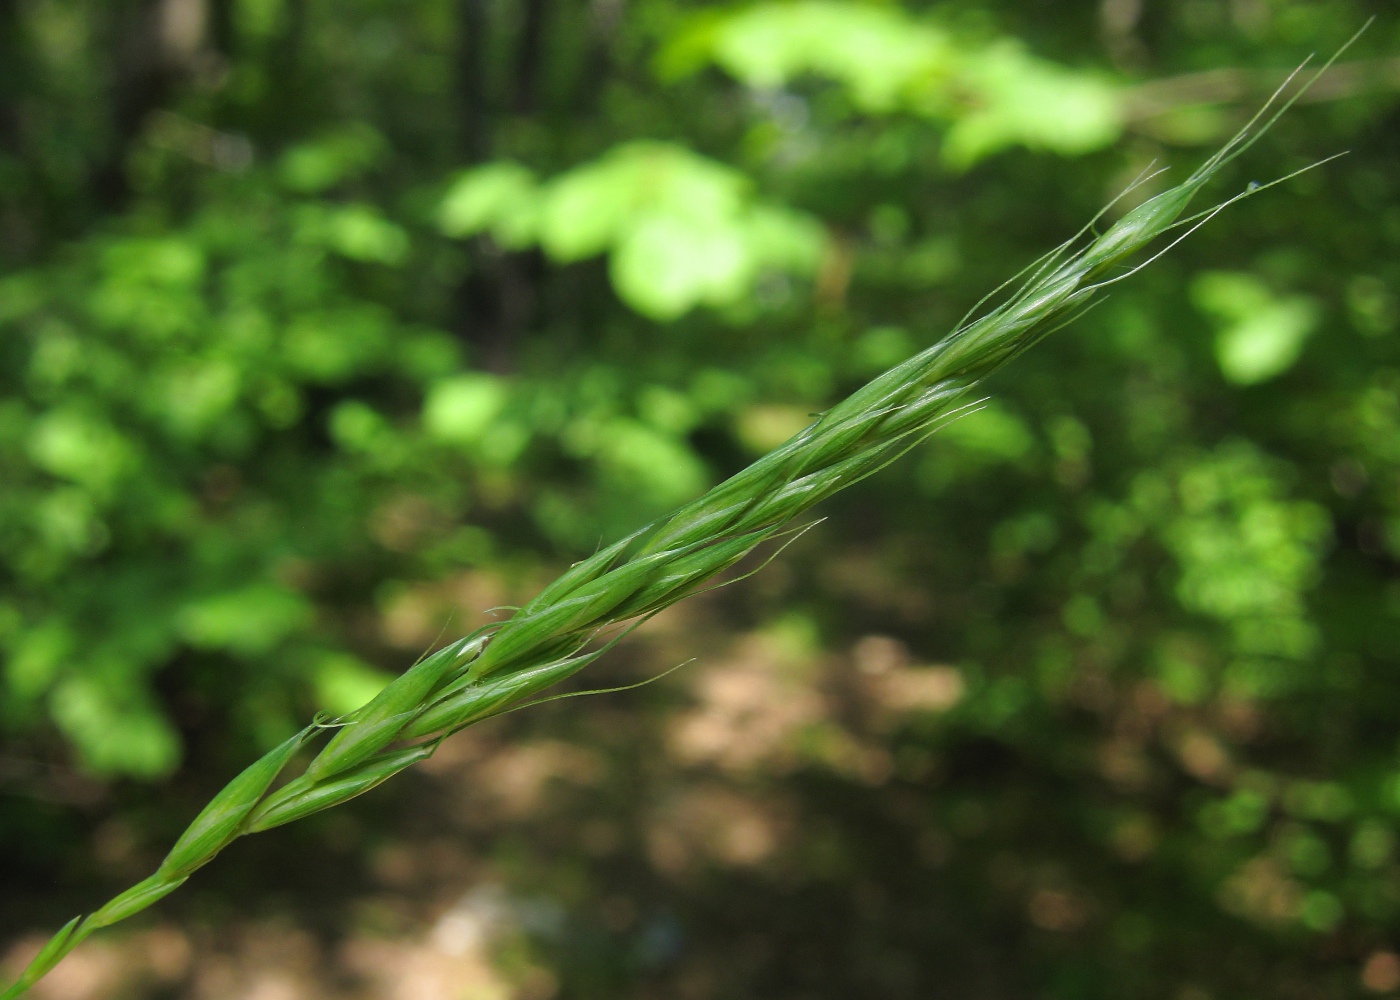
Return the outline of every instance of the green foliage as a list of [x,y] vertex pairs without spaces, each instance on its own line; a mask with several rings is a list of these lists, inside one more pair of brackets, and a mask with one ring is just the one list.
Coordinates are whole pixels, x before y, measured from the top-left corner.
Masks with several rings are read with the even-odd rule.
[[754,200],[744,174],[672,144],[633,143],[614,148],[603,160],[575,168],[539,187],[528,170],[516,163],[497,162],[466,172],[451,186],[440,208],[439,223],[445,234],[461,237],[488,232],[500,247],[517,250],[538,244],[556,261],[569,262],[608,252],[612,282],[621,298],[642,314],[658,320],[674,320],[696,305],[725,306],[746,300],[764,273],[813,274],[821,260],[824,238],[820,224],[806,214]]
[[1072,71],[1035,57],[1013,39],[971,43],[896,7],[831,0],[796,0],[792,2],[756,4],[727,14],[700,13],[692,26],[677,35],[659,57],[662,74],[677,76],[712,61],[753,89],[774,90],[810,74],[841,83],[858,112],[884,115],[899,111],[953,123],[944,138],[943,159],[951,166],[965,170],[988,156],[1016,145],[1074,155],[1105,147],[1119,136],[1123,112],[1119,89],[1099,74]]
[[1253,385],[1278,376],[1293,366],[1301,354],[1306,339],[1317,327],[1319,316],[1316,302],[1304,296],[1276,300],[1258,278],[1248,274],[1209,272],[1198,276],[1193,287],[1193,296],[1198,306],[1220,323],[1215,352],[1222,374],[1237,385]]
[[[23,353],[8,374],[13,404],[4,460],[10,502],[3,554],[16,583],[14,608],[33,629],[12,639],[8,683],[25,698],[51,697],[55,719],[98,771],[161,775],[178,763],[179,741],[148,698],[148,679],[179,646],[263,662],[309,640],[315,625],[306,596],[271,579],[272,566],[291,555],[276,538],[291,525],[279,524],[238,466],[264,442],[303,419],[305,390],[398,367],[388,348],[391,321],[379,306],[329,291],[350,281],[322,246],[359,260],[384,250],[374,217],[352,207],[335,216],[315,206],[296,206],[280,220],[258,210],[256,188],[195,218],[178,235],[107,235],[44,277],[46,290],[12,311],[9,335]],[[408,332],[400,344],[432,343],[433,334]],[[263,556],[249,559],[251,538],[264,539]],[[162,552],[173,546],[189,555],[172,564]]]
[[907,101],[918,101],[948,78],[956,57],[954,44],[948,33],[909,17],[902,9],[884,6],[811,0],[807,2],[759,4],[718,15],[711,13],[698,15],[693,26],[677,35],[660,57],[663,72],[693,71],[703,61],[713,60],[750,87],[775,89],[808,72],[837,80],[848,88],[855,105],[869,112],[891,112]]
[[1114,85],[1092,74],[1076,73],[1035,58],[1014,42],[1004,41],[969,59],[957,84],[971,91],[967,108],[949,116],[955,119],[945,138],[944,159],[953,166],[966,168],[992,154],[1016,145],[1074,156],[1098,150],[1118,138],[1122,125],[1121,97]]

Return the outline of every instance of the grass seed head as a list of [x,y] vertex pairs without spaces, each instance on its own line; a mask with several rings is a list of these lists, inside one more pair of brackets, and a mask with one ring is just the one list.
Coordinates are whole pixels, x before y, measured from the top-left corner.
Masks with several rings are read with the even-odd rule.
[[[1078,237],[1029,267],[1030,276],[1007,299],[979,317],[959,324],[947,338],[870,381],[766,456],[664,519],[577,563],[503,624],[487,626],[417,663],[358,711],[335,723],[339,730],[301,776],[272,792],[270,787],[317,725],[284,743],[237,776],[197,817],[153,876],[116,897],[85,920],[73,919],[56,934],[0,1000],[19,997],[92,930],[120,921],[168,894],[238,835],[272,828],[354,798],[431,754],[445,737],[467,725],[518,707],[600,657],[641,620],[685,597],[762,545],[790,534],[793,520],[834,492],[878,471],[974,405],[960,402],[977,382],[1071,319],[1103,287],[1128,275],[1106,276],[1175,227],[1202,223],[1181,217],[1199,188],[1256,140],[1299,95],[1272,110],[1277,94],[1243,130],[1183,182],[1131,210],[1082,250],[1072,251]],[[581,654],[592,641],[610,634],[602,648]],[[1203,214],[1207,220],[1229,201]]]

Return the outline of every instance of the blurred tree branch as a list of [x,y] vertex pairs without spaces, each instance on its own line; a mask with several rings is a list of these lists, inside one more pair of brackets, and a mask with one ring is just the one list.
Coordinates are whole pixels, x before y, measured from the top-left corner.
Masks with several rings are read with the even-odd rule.
[[[1128,91],[1126,105],[1128,122],[1138,123],[1183,107],[1236,102],[1276,91],[1284,82],[1289,73],[1283,71],[1227,68],[1165,78],[1137,85]],[[1341,100],[1371,92],[1400,89],[1400,57],[1357,61],[1335,65],[1299,99],[1306,104]],[[1293,86],[1301,87],[1304,80],[1298,79]]]

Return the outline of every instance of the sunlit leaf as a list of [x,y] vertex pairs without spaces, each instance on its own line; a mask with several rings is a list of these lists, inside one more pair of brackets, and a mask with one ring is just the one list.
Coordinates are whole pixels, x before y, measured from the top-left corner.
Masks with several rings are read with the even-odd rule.
[[1210,272],[1198,277],[1192,287],[1193,298],[1198,306],[1217,320],[1216,355],[1222,375],[1229,381],[1241,387],[1265,382],[1286,372],[1296,363],[1307,339],[1318,326],[1320,311],[1316,302],[1306,297],[1275,298],[1263,282],[1248,273]]

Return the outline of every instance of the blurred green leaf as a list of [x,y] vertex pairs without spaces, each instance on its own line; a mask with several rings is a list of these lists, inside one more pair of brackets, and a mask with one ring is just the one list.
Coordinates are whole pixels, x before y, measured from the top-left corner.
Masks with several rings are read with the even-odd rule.
[[484,374],[468,374],[443,380],[432,386],[424,403],[423,420],[425,428],[431,436],[447,442],[463,444],[476,444],[487,434],[508,401],[508,390],[496,377]]
[[1121,102],[1117,88],[1097,75],[1073,72],[1030,56],[1018,43],[1004,41],[964,60],[962,81],[976,95],[965,110],[954,113],[943,147],[944,160],[962,170],[999,151],[1017,145],[1076,157],[1115,142],[1122,128]]
[[226,650],[242,656],[263,656],[291,635],[307,626],[312,619],[312,609],[301,594],[273,585],[254,585],[216,594],[188,603],[177,615],[178,628],[185,639],[197,647]]
[[528,168],[512,162],[501,162],[478,167],[459,176],[443,198],[438,211],[438,225],[447,236],[463,237],[489,231],[498,244],[507,248],[527,247],[535,238],[539,208],[539,196],[534,175]]
[[526,168],[510,163],[491,164],[463,174],[439,206],[439,223],[449,235],[464,236],[488,230],[502,247],[519,249],[538,241],[548,254],[563,263],[610,251],[610,275],[620,297],[643,315],[663,322],[676,319],[698,305],[724,306],[744,300],[763,271],[811,274],[818,268],[826,238],[821,225],[801,212],[753,201],[748,179],[735,170],[669,143],[637,142],[618,146],[599,160],[577,167],[537,188]]
[[1026,455],[1034,445],[1034,438],[1022,419],[1000,402],[990,400],[980,408],[955,420],[940,432],[940,436],[957,446],[997,460],[1014,461]]
[[365,705],[393,679],[392,675],[374,668],[351,656],[343,654],[329,654],[321,659],[314,672],[314,686],[319,707],[334,717],[348,714]]
[[78,747],[85,765],[99,775],[124,774],[151,779],[169,774],[180,763],[181,747],[178,735],[165,719],[142,701],[135,690],[114,689],[95,678],[76,676],[64,680],[52,693],[52,709],[55,721]]
[[1289,370],[1298,360],[1306,340],[1315,330],[1321,317],[1317,302],[1305,297],[1276,299],[1262,282],[1247,273],[1211,272],[1197,277],[1192,287],[1193,301],[1217,321],[1216,355],[1222,373],[1231,383],[1247,386],[1267,381]]
[[[294,146],[282,155],[277,167],[279,179],[290,190],[303,194],[318,194],[362,173],[382,160],[388,152],[387,142],[381,133],[361,120],[331,131],[317,139]],[[270,15],[266,11],[280,9],[280,0],[244,0],[245,6],[261,6],[263,12],[252,16],[266,23]]]
[[707,50],[716,63],[753,88],[776,88],[808,72],[831,77],[850,87],[855,102],[866,111],[892,112],[901,98],[942,81],[954,64],[954,46],[944,31],[913,20],[896,7],[822,0],[800,0],[793,2],[755,4],[720,19],[704,17],[670,43],[672,48],[660,56],[662,66],[678,67],[683,53],[686,64],[695,64],[697,52]]

